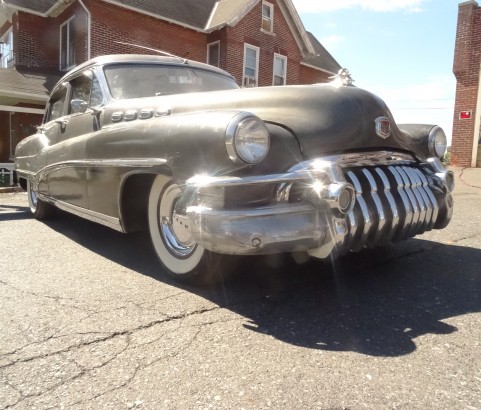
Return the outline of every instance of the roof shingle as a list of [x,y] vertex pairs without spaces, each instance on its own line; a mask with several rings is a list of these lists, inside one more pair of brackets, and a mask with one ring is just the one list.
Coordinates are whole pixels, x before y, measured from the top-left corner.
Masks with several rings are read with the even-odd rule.
[[0,92],[6,94],[9,92],[23,93],[32,95],[32,97],[43,99],[47,99],[51,90],[60,77],[57,75],[34,73],[27,71],[18,70],[14,68],[2,68],[0,71]]
[[37,13],[45,14],[55,6],[58,1],[56,0],[3,0],[5,4],[24,9],[31,10]]
[[136,9],[157,16],[178,22],[202,30],[206,27],[217,0],[185,0],[181,1],[175,0],[107,0],[109,3],[116,4],[126,7]]
[[310,41],[315,50],[315,54],[311,54],[303,58],[302,62],[321,69],[335,74],[342,68],[339,64],[334,58],[324,47],[311,32],[307,32]]

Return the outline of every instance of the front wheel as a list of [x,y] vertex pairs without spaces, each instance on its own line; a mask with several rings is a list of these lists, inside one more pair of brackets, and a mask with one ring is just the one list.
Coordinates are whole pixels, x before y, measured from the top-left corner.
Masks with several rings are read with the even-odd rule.
[[182,194],[179,186],[165,176],[159,175],[155,179],[151,188],[148,205],[148,217],[149,229],[154,249],[167,274],[179,280],[192,282],[211,283],[219,279],[222,255],[211,253],[195,242],[188,229],[188,221],[184,215],[176,210],[176,206]]
[[51,218],[55,212],[55,208],[50,204],[45,202],[38,197],[36,190],[34,190],[30,181],[27,181],[27,188],[29,207],[31,212],[36,219],[41,220],[45,220]]

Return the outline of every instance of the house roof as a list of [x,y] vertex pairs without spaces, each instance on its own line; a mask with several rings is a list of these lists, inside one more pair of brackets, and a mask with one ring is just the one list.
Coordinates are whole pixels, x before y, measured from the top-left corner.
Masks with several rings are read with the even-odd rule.
[[44,16],[48,16],[56,10],[60,8],[65,7],[74,1],[72,0],[0,0],[5,4],[9,6],[35,14]]
[[[50,91],[58,80],[60,76],[50,74],[32,73],[21,69],[11,68],[2,68],[0,71],[0,101],[7,99],[18,99],[25,102],[28,101],[40,103],[44,103],[47,101]],[[10,104],[15,104],[15,101],[9,101]]]
[[207,24],[218,0],[182,0],[184,1],[174,0],[103,0],[109,3],[128,8],[143,13],[141,12],[160,18],[179,23],[203,31]]
[[308,32],[307,33],[310,41],[314,48],[315,52],[316,53],[307,55],[302,59],[302,63],[335,74],[342,68],[338,62],[334,58],[326,49],[316,38],[312,33]]
[[[181,0],[101,0],[109,3],[187,27],[202,32],[210,32],[227,25],[234,26],[261,0]],[[304,57],[302,62],[317,69],[336,74],[341,67],[332,56],[311,33],[306,32],[301,20],[291,0],[281,0],[279,5],[287,20]],[[60,12],[60,8],[64,8],[75,0],[0,0],[9,6],[45,16]]]

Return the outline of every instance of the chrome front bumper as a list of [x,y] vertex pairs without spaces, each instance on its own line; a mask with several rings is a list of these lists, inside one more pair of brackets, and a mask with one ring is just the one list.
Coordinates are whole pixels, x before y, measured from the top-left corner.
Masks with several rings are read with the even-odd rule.
[[[431,159],[421,166],[405,154],[386,153],[365,154],[361,161],[357,155],[355,162],[351,156],[309,161],[299,164],[286,173],[243,178],[229,177],[195,177],[186,182],[190,192],[195,191],[194,200],[183,214],[185,225],[198,244],[214,252],[239,255],[305,251],[316,257],[325,258],[334,252],[339,253],[375,246],[395,240],[411,237],[431,229],[445,227],[452,216],[452,173],[444,169],[439,160]],[[226,187],[274,183],[278,186],[275,203],[261,207],[229,210],[223,209],[223,194]],[[301,183],[304,188],[303,200],[289,203],[290,192],[294,185]]]

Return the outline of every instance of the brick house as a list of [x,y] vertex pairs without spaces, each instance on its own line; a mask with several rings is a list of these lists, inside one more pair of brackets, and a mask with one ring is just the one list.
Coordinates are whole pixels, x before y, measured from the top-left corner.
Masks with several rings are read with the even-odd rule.
[[481,83],[480,79],[481,57],[481,8],[476,1],[470,0],[459,4],[453,68],[453,72],[457,81],[455,107],[451,153],[451,160],[454,165],[465,167],[481,167],[480,131],[481,127]]
[[0,39],[1,43],[0,94],[0,163],[13,160],[15,145],[34,130],[34,125],[39,125],[49,90],[62,73],[89,59],[103,54],[126,53],[143,53],[156,54],[155,49],[218,66],[230,72],[241,86],[263,86],[325,82],[341,67],[312,34],[306,32],[291,0],[71,0],[0,0]]

